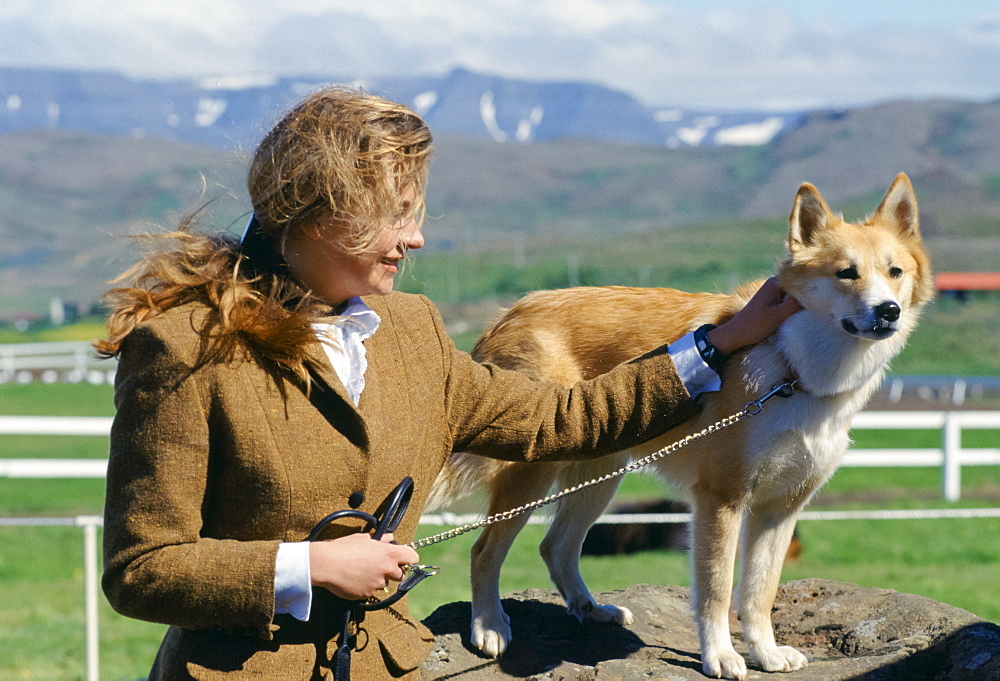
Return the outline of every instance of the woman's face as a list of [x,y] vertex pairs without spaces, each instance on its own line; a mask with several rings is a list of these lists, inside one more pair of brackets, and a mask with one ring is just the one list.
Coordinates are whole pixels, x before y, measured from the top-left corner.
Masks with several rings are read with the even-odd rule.
[[407,251],[424,246],[424,238],[412,210],[414,191],[409,189],[402,193],[403,216],[397,223],[384,226],[379,236],[369,249],[359,254],[353,254],[345,250],[340,243],[340,238],[347,226],[342,221],[329,217],[307,227],[287,243],[285,257],[293,273],[302,283],[327,302],[335,306],[354,296],[385,295],[393,291],[393,280]]

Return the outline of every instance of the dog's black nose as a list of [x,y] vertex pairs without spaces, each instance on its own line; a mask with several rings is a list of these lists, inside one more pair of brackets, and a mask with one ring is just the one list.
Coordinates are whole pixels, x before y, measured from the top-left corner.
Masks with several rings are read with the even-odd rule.
[[875,309],[876,318],[889,322],[894,322],[899,319],[901,311],[899,306],[896,302],[890,301],[879,304]]

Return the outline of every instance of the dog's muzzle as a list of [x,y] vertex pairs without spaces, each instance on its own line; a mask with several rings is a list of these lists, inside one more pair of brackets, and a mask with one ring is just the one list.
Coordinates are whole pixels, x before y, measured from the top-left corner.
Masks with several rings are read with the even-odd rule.
[[879,340],[886,338],[894,334],[897,329],[897,323],[901,316],[901,307],[894,301],[884,301],[872,309],[872,320],[871,324],[862,329],[849,319],[842,319],[841,325],[844,330],[853,335],[858,335],[870,337]]

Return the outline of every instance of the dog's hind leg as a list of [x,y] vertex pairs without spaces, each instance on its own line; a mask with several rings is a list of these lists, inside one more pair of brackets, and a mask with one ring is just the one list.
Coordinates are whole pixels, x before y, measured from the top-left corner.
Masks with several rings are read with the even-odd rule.
[[[508,520],[485,527],[472,548],[471,565],[472,612],[471,621],[471,644],[487,656],[497,657],[506,650],[512,635],[509,618],[503,610],[500,599],[499,584],[501,567],[515,538],[527,523],[530,513],[525,513]],[[546,464],[513,464],[504,468],[491,483],[491,495],[488,514],[492,515],[508,511],[545,496],[551,486],[557,466]]]
[[743,532],[741,576],[738,588],[739,612],[744,635],[753,662],[763,670],[769,672],[790,672],[806,667],[807,658],[793,647],[776,645],[771,618],[771,612],[780,578],[783,563],[794,529],[800,503],[792,503],[790,507],[783,499],[766,508],[751,508],[747,515]]
[[[568,496],[560,501],[552,523],[539,549],[553,582],[565,600],[568,612],[581,621],[612,622],[622,625],[631,624],[633,616],[627,608],[610,605],[601,605],[595,602],[579,571],[581,548],[590,527],[612,500],[621,478],[614,479],[585,489]],[[564,466],[557,481],[560,488],[567,488],[600,476],[627,463],[626,455],[613,455],[596,461]]]
[[733,646],[729,626],[729,614],[733,583],[734,568],[742,511],[741,505],[731,500],[723,499],[697,485],[694,490],[694,508],[692,534],[693,589],[693,607],[701,645],[703,674],[710,677],[744,679],[747,673],[746,662]]

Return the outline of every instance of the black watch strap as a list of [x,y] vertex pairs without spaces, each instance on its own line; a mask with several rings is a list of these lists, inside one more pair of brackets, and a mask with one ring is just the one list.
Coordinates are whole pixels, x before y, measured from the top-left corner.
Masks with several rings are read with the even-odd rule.
[[701,356],[708,366],[717,372],[720,372],[727,356],[717,350],[708,337],[708,332],[716,328],[716,325],[710,324],[705,324],[694,331],[693,337],[696,348]]

